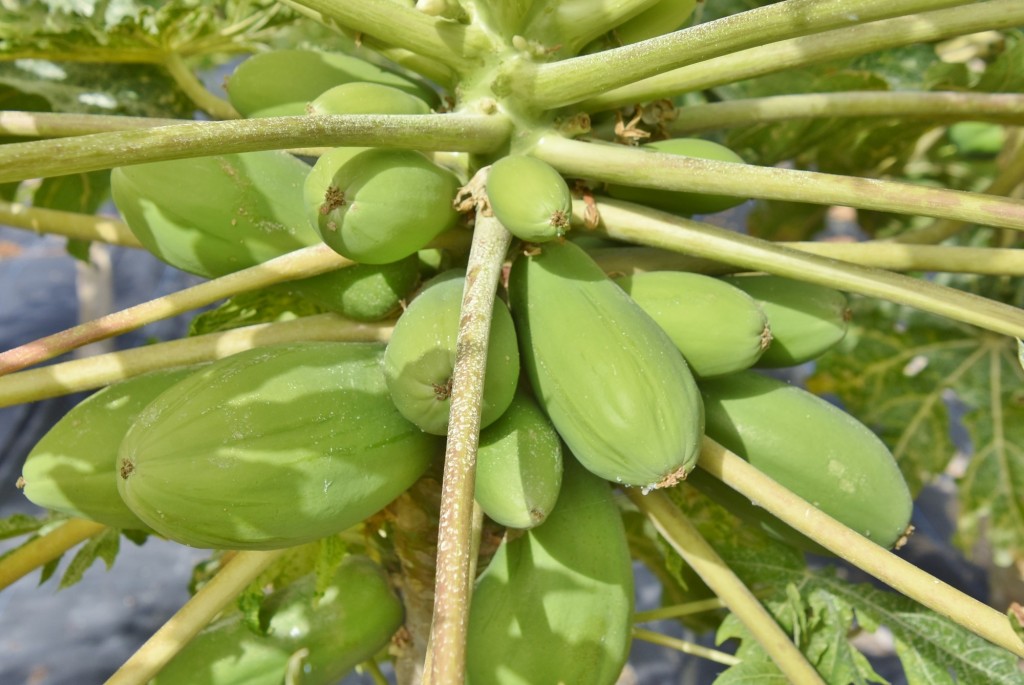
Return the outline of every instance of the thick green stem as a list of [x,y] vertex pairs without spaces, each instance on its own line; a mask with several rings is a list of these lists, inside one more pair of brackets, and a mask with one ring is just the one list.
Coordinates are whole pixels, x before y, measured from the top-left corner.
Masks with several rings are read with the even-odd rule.
[[[646,97],[628,99],[624,102],[606,105],[601,94],[626,84],[647,83],[656,74],[767,43],[874,20],[943,7],[967,4],[967,0],[860,0],[787,0],[772,5],[745,12],[624,47],[559,62],[535,66],[523,65],[520,71],[508,75],[508,87],[540,108],[554,108],[585,100],[583,107],[591,111],[653,99]],[[622,88],[611,92],[632,91]]]
[[627,489],[626,494],[650,520],[670,545],[747,628],[791,683],[824,685],[824,681],[764,607],[728,566],[683,513],[664,493],[656,491],[643,496],[637,489]]
[[180,119],[137,117],[71,113],[44,113],[17,111],[0,111],[0,134],[14,136],[50,138],[76,136],[133,129],[141,129],[189,123],[189,120]]
[[323,244],[302,249],[249,268],[131,307],[0,353],[0,376],[31,366],[87,344],[135,330],[147,324],[195,309],[236,294],[299,278],[310,277],[346,266],[352,263]]
[[475,471],[489,334],[496,290],[512,235],[494,218],[479,209],[467,270],[454,368],[451,407],[443,482],[433,622],[431,626],[428,685],[462,685],[465,680],[465,649],[471,593],[474,543],[473,536]]
[[698,465],[712,475],[819,544],[895,589],[989,641],[1024,658],[1024,643],[1014,632],[1003,614],[964,594],[848,528],[780,485],[741,458],[705,436]]
[[38,233],[59,235],[78,240],[97,241],[128,247],[141,248],[141,244],[124,222],[113,218],[35,207],[18,203],[11,203],[0,200],[0,224],[7,226],[32,230]]
[[673,649],[682,653],[703,658],[725,665],[731,666],[740,663],[740,659],[732,655],[697,644],[645,629],[634,628],[633,637]]
[[437,114],[433,115],[318,115],[260,118],[213,122],[194,122],[150,129],[109,132],[77,137],[8,144],[0,147],[0,183],[98,170],[133,164],[219,154],[299,147],[335,146],[377,146],[432,151],[437,150],[485,153],[499,148],[507,141],[510,129],[507,119],[499,115]]
[[193,102],[200,109],[216,119],[237,119],[241,117],[237,110],[226,100],[215,95],[209,91],[188,66],[180,54],[176,52],[168,52],[165,57],[164,65],[178,86]]
[[[633,204],[611,200],[602,200],[598,207],[605,236],[740,266],[747,270],[762,271],[895,302],[1018,338],[1024,338],[1024,311],[1012,306],[908,276],[860,266],[790,249],[778,244]],[[582,202],[574,202],[574,221],[582,224],[586,205]]]
[[94,389],[162,368],[193,365],[215,360],[257,347],[293,341],[387,341],[393,329],[393,321],[369,324],[350,321],[335,314],[323,314],[289,321],[261,324],[220,332],[191,337],[83,358],[0,376],[0,407],[14,405]]
[[694,105],[678,109],[666,128],[671,135],[678,136],[691,133],[806,118],[893,117],[939,121],[969,120],[974,121],[989,121],[1007,124],[1024,124],[1024,95],[1004,93],[855,91],[851,92],[817,93],[763,97]]
[[[841,3],[854,26],[766,44],[757,28],[751,26],[757,40],[750,43],[758,46],[675,69],[595,96],[579,104],[588,111],[598,111],[678,95],[794,68],[848,58],[910,44],[932,42],[958,35],[1016,27],[1024,23],[1024,5],[1017,0],[990,0],[982,3],[945,3],[965,6],[864,23],[863,18],[846,3]],[[938,3],[917,3],[919,9],[934,9]]]
[[34,570],[59,557],[70,548],[104,530],[106,526],[92,521],[76,518],[72,518],[53,530],[15,549],[0,560],[0,589],[5,588]]
[[589,143],[546,135],[530,152],[568,176],[666,190],[708,193],[829,205],[839,205],[912,215],[932,216],[1024,231],[1024,201],[970,192],[931,188],[919,185],[798,170],[707,160],[604,143]]
[[105,685],[145,685],[201,630],[254,580],[287,550],[243,551],[238,553],[108,679]]

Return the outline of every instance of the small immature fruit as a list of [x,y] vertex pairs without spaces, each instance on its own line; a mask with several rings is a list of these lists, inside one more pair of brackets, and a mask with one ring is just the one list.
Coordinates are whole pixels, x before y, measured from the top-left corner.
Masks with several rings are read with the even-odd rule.
[[351,82],[369,82],[393,87],[430,102],[436,99],[436,95],[429,89],[368,62],[346,54],[301,50],[276,50],[254,55],[241,63],[226,81],[226,88],[231,104],[245,117],[305,115],[307,104],[332,87]]
[[589,470],[613,482],[648,487],[668,486],[682,480],[694,466],[704,425],[700,396],[686,361],[665,332],[575,244],[551,242],[544,245],[538,254],[520,257],[513,265],[509,280],[510,297],[525,364],[535,395],[571,451]]
[[303,543],[341,531],[383,508],[419,477],[439,450],[439,442],[404,419],[390,401],[381,368],[383,345],[369,343],[321,342],[284,344],[249,350],[210,364],[163,393],[141,413],[120,446],[118,489],[127,505],[154,530],[178,542],[197,547],[235,549],[274,549]]
[[797,365],[814,359],[838,343],[845,337],[851,316],[846,295],[839,291],[819,285],[772,275],[760,274],[756,275],[727,277],[722,279],[747,293],[758,302],[768,318],[773,337],[772,343],[758,361],[757,367],[783,367]]
[[476,470],[475,497],[485,514],[498,523],[511,528],[525,529],[534,527],[544,522],[556,503],[561,486],[563,465],[561,441],[554,427],[533,398],[520,388],[516,393],[512,403],[499,419],[480,433]]
[[[618,199],[642,204],[668,212],[686,216],[694,214],[709,214],[723,211],[743,203],[746,199],[738,197],[688,192],[680,192],[611,184],[607,190],[609,195]],[[687,138],[678,138],[654,142],[641,146],[643,150],[680,155],[710,160],[740,163],[744,163],[743,159],[733,151],[717,143],[701,139]]]
[[366,264],[355,264],[332,272],[282,285],[282,287],[326,309],[337,312],[350,319],[362,322],[376,322],[395,314],[400,310],[402,301],[409,297],[419,282],[420,267],[416,254],[392,263],[378,265]]
[[118,493],[116,475],[118,448],[125,434],[145,407],[163,392],[193,372],[195,368],[178,368],[147,373],[107,387],[91,395],[70,410],[36,445],[27,457],[22,473],[23,490],[27,498],[38,506],[91,520],[119,529],[148,529],[147,525],[126,506]]
[[350,82],[333,87],[322,93],[307,105],[306,111],[310,114],[401,114],[410,115],[431,113],[429,105],[417,96],[391,86],[368,82]]
[[[428,433],[447,435],[451,403],[452,378],[456,357],[456,344],[465,279],[464,274],[452,270],[433,279],[410,304],[398,320],[384,355],[384,372],[392,400],[402,415]],[[501,299],[495,299],[488,345],[481,422],[482,429],[498,419],[510,405],[514,396],[519,376],[519,356],[514,325],[507,307]]]
[[716,278],[688,272],[665,271],[641,273],[616,279],[616,283],[626,291],[634,301],[663,328],[682,353],[694,374],[701,377],[721,375],[748,368],[756,362],[772,339],[766,316],[757,303],[746,293]]
[[357,154],[339,167],[326,191],[309,210],[317,216],[316,226],[324,242],[340,254],[356,262],[375,264],[397,261],[421,249],[439,234],[455,225],[458,215],[452,204],[460,183],[454,175],[415,150],[373,149]]
[[[850,415],[806,390],[751,371],[701,381],[706,417],[707,436],[748,460],[752,465],[836,519],[882,546],[891,548],[906,531],[911,515],[912,499],[899,469],[890,452],[873,432]],[[762,527],[784,539],[794,541],[793,532],[777,532],[788,526],[764,514]]]
[[567,183],[557,171],[545,162],[533,157],[518,155],[503,157],[491,166],[486,183],[486,193],[494,215],[510,233],[523,240],[534,242],[542,242],[563,236],[569,227],[572,199]]
[[403,607],[392,591],[382,570],[367,557],[349,556],[344,559],[325,591],[317,595],[315,574],[307,575],[268,596],[260,608],[259,621],[266,634],[258,634],[247,625],[241,612],[230,613],[204,629],[162,669],[151,685],[279,685],[285,681],[290,659],[300,650],[308,650],[301,662],[301,682],[305,685],[333,685],[358,665],[386,647],[391,637],[403,622]]

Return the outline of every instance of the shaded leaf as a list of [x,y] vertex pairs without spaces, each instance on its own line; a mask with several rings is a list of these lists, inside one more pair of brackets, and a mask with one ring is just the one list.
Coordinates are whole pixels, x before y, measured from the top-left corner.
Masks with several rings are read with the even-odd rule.
[[212,333],[262,323],[285,321],[320,313],[325,311],[311,302],[282,289],[271,288],[239,294],[229,299],[216,308],[202,313],[192,320],[189,331],[190,336]]
[[60,581],[59,589],[67,588],[79,582],[87,570],[99,559],[104,561],[107,571],[112,567],[119,550],[120,533],[117,529],[106,528],[88,539],[71,560]]
[[48,519],[31,516],[26,514],[16,513],[0,520],[0,539],[6,539],[36,532],[51,522]]

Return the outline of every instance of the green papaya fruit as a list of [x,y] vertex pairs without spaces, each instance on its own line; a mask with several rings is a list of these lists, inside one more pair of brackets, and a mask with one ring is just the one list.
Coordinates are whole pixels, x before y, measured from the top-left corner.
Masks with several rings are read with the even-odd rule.
[[572,198],[566,181],[554,168],[537,158],[521,155],[505,156],[491,166],[486,183],[486,194],[493,214],[508,231],[520,239],[533,242],[542,242],[563,236],[570,226]]
[[570,242],[545,244],[538,254],[522,256],[513,264],[509,279],[509,294],[524,361],[535,395],[571,451],[589,470],[611,481],[650,488],[670,485],[684,478],[695,464],[703,431],[703,416],[699,392],[686,362],[667,334],[580,248]]
[[693,373],[701,377],[721,375],[748,368],[756,362],[772,340],[766,316],[757,303],[746,293],[718,279],[694,273],[665,271],[643,273],[617,278],[616,283],[625,290],[636,303],[662,327],[682,353]]
[[837,344],[845,337],[852,316],[846,294],[828,287],[773,275],[759,274],[724,277],[724,281],[744,291],[758,302],[768,319],[773,338],[771,343],[757,362],[757,366],[770,368],[792,366],[813,360]]
[[[690,192],[681,192],[612,184],[608,184],[607,193],[614,198],[646,205],[664,211],[686,216],[697,214],[710,214],[726,210],[743,203],[746,198]],[[691,138],[676,138],[644,144],[641,149],[651,151],[725,162],[745,163],[743,159],[730,149],[713,141]]]
[[158,533],[194,547],[236,549],[274,549],[304,543],[344,530],[384,507],[417,479],[440,450],[439,441],[405,420],[390,401],[381,367],[383,345],[373,343],[311,342],[276,345],[249,350],[217,361],[171,387],[145,408],[124,438],[119,453],[118,490],[128,506]]
[[660,1],[617,27],[614,32],[621,45],[627,45],[645,40],[678,30],[692,14],[697,4],[697,0],[658,0]]
[[161,393],[196,370],[190,367],[164,370],[143,374],[107,387],[91,395],[75,406],[40,439],[26,459],[19,482],[27,498],[38,506],[95,521],[115,528],[148,530],[148,526],[125,505],[118,493],[116,479],[118,448],[123,438],[142,410]]
[[519,388],[509,407],[497,421],[482,431],[479,438],[475,486],[475,497],[484,513],[499,524],[512,528],[525,529],[540,525],[547,518],[557,501],[562,479],[562,452],[561,441],[554,427],[531,395]]
[[[873,432],[849,414],[802,388],[750,371],[701,381],[701,388],[705,409],[707,435],[821,510],[884,547],[891,547],[905,534],[911,517],[912,501],[907,485],[891,453]],[[791,533],[778,531],[789,527],[765,514],[761,519],[763,528],[790,542],[800,542]]]
[[428,114],[432,111],[428,104],[415,95],[391,86],[368,82],[349,82],[331,88],[323,92],[308,104],[306,111],[311,115],[328,114],[403,114],[407,115]]
[[372,149],[361,152],[345,162],[338,168],[325,192],[308,208],[323,241],[340,254],[356,262],[376,264],[397,261],[421,249],[442,232],[455,226],[459,216],[452,204],[460,183],[455,175],[414,150]]
[[[465,279],[464,273],[453,271],[435,277],[410,303],[397,322],[384,354],[383,368],[391,398],[400,413],[429,434],[447,435],[451,401],[451,386],[456,356],[456,344]],[[481,429],[490,425],[502,415],[512,402],[518,380],[520,366],[515,329],[507,307],[501,299],[495,299],[488,345],[481,422]]]
[[291,659],[300,649],[309,652],[302,660],[302,685],[333,685],[356,666],[385,648],[403,620],[403,608],[380,568],[367,557],[352,555],[345,558],[322,594],[316,593],[316,574],[310,574],[267,596],[260,609],[259,620],[265,634],[258,634],[249,627],[240,611],[229,613],[203,630],[162,669],[150,685],[282,685]]
[[467,682],[471,685],[536,685],[540,683],[575,683],[591,685],[613,685],[627,660],[631,638],[634,589],[630,555],[622,519],[608,484],[584,469],[571,458],[565,461],[565,477],[557,505],[544,523],[517,536],[505,539],[477,582],[470,611],[467,642]]
[[370,82],[395,88],[432,104],[438,99],[435,92],[402,76],[347,54],[293,49],[282,49],[253,55],[242,62],[226,80],[225,86],[230,103],[245,117],[305,115],[307,104],[332,87],[351,82]]

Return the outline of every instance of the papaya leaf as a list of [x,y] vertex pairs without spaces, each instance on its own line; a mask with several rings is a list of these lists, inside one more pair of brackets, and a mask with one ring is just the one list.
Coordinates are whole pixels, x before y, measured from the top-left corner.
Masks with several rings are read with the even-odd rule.
[[20,513],[16,513],[0,520],[0,539],[6,539],[36,532],[49,523],[47,519]]
[[218,332],[261,323],[285,321],[320,313],[325,311],[314,304],[283,289],[270,288],[241,294],[229,299],[216,308],[202,313],[195,317],[190,324],[189,335],[193,336]]
[[55,573],[63,556],[63,554],[51,560],[42,566],[39,581],[39,585],[46,583]]
[[1005,34],[1005,45],[1003,50],[987,67],[973,89],[983,92],[1004,92],[1019,93],[1024,87],[1024,32],[1018,31],[1009,31]]
[[88,539],[71,560],[61,579],[58,589],[64,589],[78,583],[82,578],[87,569],[93,565],[97,559],[103,560],[108,571],[112,567],[119,550],[120,533],[117,529],[105,528],[104,530]]

